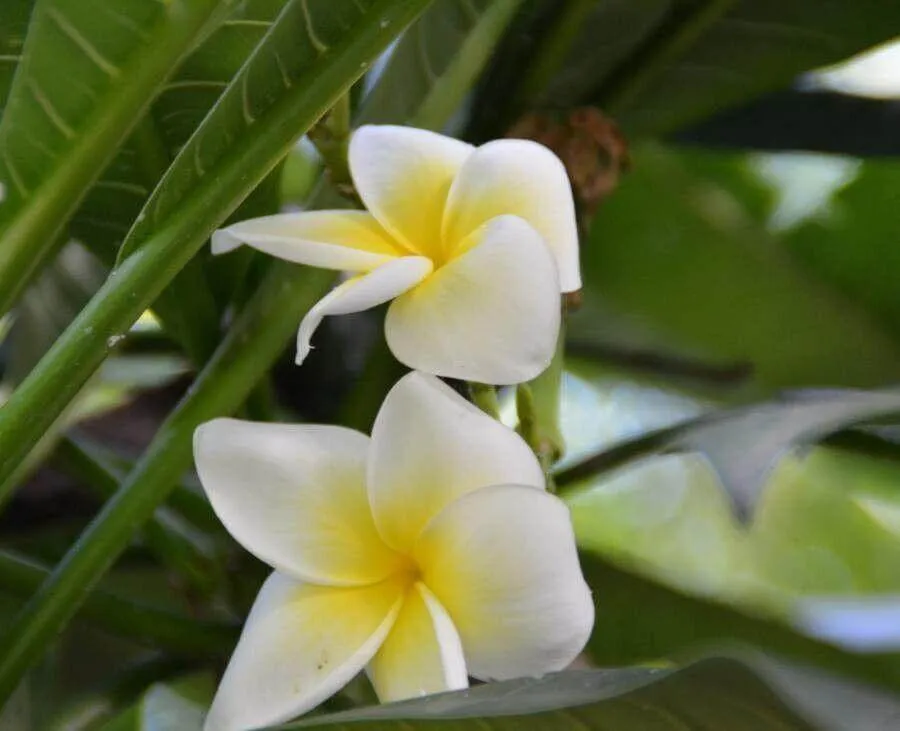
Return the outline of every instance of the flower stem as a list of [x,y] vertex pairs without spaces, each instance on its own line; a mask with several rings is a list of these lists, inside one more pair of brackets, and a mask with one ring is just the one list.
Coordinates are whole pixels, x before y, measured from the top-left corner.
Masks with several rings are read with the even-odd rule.
[[500,420],[500,411],[496,388],[492,385],[473,382],[469,382],[468,387],[471,401],[484,412],[496,420]]

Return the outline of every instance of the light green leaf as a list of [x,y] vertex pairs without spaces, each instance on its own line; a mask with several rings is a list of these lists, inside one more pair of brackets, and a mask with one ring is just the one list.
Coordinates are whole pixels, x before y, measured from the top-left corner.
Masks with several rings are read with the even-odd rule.
[[900,344],[862,308],[807,273],[779,244],[759,219],[758,202],[746,207],[744,189],[757,183],[733,183],[735,174],[724,184],[720,169],[713,176],[697,169],[694,154],[643,146],[635,154],[634,168],[596,216],[589,238],[581,250],[586,284],[584,309],[570,318],[570,341],[648,343],[662,350],[716,364],[749,366],[757,390],[766,391],[808,385],[871,387],[893,382],[900,367]]
[[900,187],[900,163],[894,160],[871,160],[863,163],[856,177],[845,187],[834,195],[820,213],[786,232],[782,242],[808,269],[878,317],[896,336],[900,337],[900,300],[897,296],[897,283],[900,278],[900,248],[896,245],[900,235],[900,223],[896,214],[897,192]]
[[647,455],[677,452],[698,452],[704,455],[716,470],[740,517],[746,518],[753,512],[765,484],[781,458],[794,448],[811,444],[845,428],[880,420],[900,421],[900,389],[877,390],[829,390],[789,393],[779,401],[717,411],[619,443],[558,472],[557,484],[565,485],[592,474],[602,472]]

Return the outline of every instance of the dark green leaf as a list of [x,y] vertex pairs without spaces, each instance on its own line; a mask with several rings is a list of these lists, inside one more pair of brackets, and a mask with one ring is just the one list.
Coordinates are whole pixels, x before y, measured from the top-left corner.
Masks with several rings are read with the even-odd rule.
[[391,54],[388,64],[380,75],[376,86],[366,99],[360,121],[364,123],[405,123],[419,127],[440,130],[457,109],[486,64],[498,40],[523,0],[437,0],[405,34]]
[[697,653],[734,646],[751,647],[843,674],[900,692],[900,653],[857,655],[805,636],[775,619],[742,611],[734,605],[684,593],[642,576],[639,565],[623,569],[589,550],[581,553],[582,570],[594,593],[598,619],[586,650],[592,660],[601,666],[622,665],[665,659],[679,660],[694,657]]
[[491,683],[464,691],[315,718],[278,728],[288,729],[337,728],[388,731],[395,729],[478,729],[502,731],[507,729],[577,731],[606,728],[622,731],[680,731],[727,728],[734,731],[809,731],[813,728],[786,706],[747,666],[735,661],[714,658],[680,669],[629,668],[614,670],[570,671],[535,679]]
[[0,6],[0,114],[1,116],[19,62],[30,16],[35,0],[5,0]]
[[[630,135],[657,135],[667,133],[710,114],[789,84],[800,73],[838,61],[894,37],[900,24],[900,6],[875,0],[834,0],[825,4],[814,0],[648,0],[598,0],[584,13],[585,0],[533,3],[543,8],[517,27],[515,36],[506,42],[505,55],[495,66],[480,105],[479,138],[501,135],[522,109],[498,114],[491,106],[505,106],[501,93],[520,88],[529,71],[540,64],[555,71],[542,89],[531,90],[524,101],[542,107],[561,110],[592,103],[616,116]],[[579,13],[579,23],[567,27],[563,19],[569,10]]]

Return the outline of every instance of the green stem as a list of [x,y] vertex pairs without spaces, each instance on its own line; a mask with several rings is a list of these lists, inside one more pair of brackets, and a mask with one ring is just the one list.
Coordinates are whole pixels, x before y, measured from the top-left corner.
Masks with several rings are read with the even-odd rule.
[[636,60],[627,63],[625,67],[611,77],[611,81],[603,86],[593,98],[604,111],[616,115],[631,104],[646,88],[654,80],[674,62],[683,56],[703,33],[733,7],[737,0],[704,0],[682,17],[663,25],[636,54]]
[[[182,518],[202,530],[209,532],[222,531],[222,526],[202,492],[187,484],[179,483],[174,488],[167,501],[168,506]],[[116,477],[119,483],[133,469],[135,462],[119,455],[107,448],[83,439],[67,437],[80,451],[84,452],[93,460],[103,463]]]
[[496,388],[492,385],[473,382],[469,382],[468,385],[470,397],[473,403],[477,406],[484,412],[496,420],[500,420],[500,408]]
[[[145,645],[162,648],[183,655],[204,656],[210,654],[221,656],[231,650],[239,628],[229,623],[197,620],[169,611],[140,604],[103,590],[97,590],[85,595],[77,616],[94,624],[113,634],[140,642]],[[37,590],[50,575],[50,568],[30,559],[5,551],[0,551],[0,588],[18,596],[27,597]]]
[[548,473],[551,466],[562,457],[565,451],[565,444],[560,425],[562,391],[565,368],[565,345],[566,337],[565,312],[562,320],[555,353],[548,368],[528,384],[522,384],[517,393],[517,409],[519,414],[520,426],[523,435],[535,451]]
[[334,280],[331,272],[310,270],[279,261],[270,269],[269,274],[178,407],[167,417],[147,451],[112,499],[104,507],[0,638],[0,706],[14,689],[25,671],[40,657],[130,541],[131,534],[151,517],[192,461],[192,435],[198,424],[236,410],[271,366],[293,334],[300,319]]
[[[223,577],[221,571],[210,552],[187,534],[174,528],[178,521],[166,517],[161,507],[144,528],[143,536],[148,548],[192,587],[203,595],[210,595],[220,583]],[[110,467],[81,448],[78,444],[67,437],[63,437],[57,445],[54,456],[61,469],[93,491],[103,500],[111,499],[119,488],[120,476]]]
[[354,189],[352,177],[350,173],[348,158],[348,150],[351,131],[351,95],[349,90],[338,99],[326,116],[310,130],[309,137],[323,158],[330,182],[345,196]]

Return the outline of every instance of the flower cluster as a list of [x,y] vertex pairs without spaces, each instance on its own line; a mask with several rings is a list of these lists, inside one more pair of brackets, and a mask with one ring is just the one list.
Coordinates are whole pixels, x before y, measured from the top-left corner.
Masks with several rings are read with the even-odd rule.
[[357,311],[394,298],[386,322],[387,341],[399,359],[417,369],[396,383],[379,411],[371,436],[337,426],[272,424],[220,419],[202,425],[195,433],[194,453],[198,474],[218,517],[240,543],[274,570],[259,592],[207,718],[206,731],[241,731],[279,723],[313,709],[364,669],[382,702],[468,687],[469,676],[485,680],[537,675],[566,667],[582,649],[595,621],[592,598],[580,570],[568,509],[547,491],[540,463],[520,436],[473,406],[435,376],[441,375],[492,383],[516,383],[536,376],[549,362],[559,332],[559,292],[579,287],[573,205],[564,169],[551,152],[533,143],[503,139],[477,148],[431,133],[399,127],[363,127],[353,136],[349,157],[354,182],[369,212],[323,211],[273,216],[237,224],[215,234],[214,249],[221,253],[243,243],[289,260],[356,273],[314,306],[299,328],[298,363],[306,355],[313,330],[325,315]]

